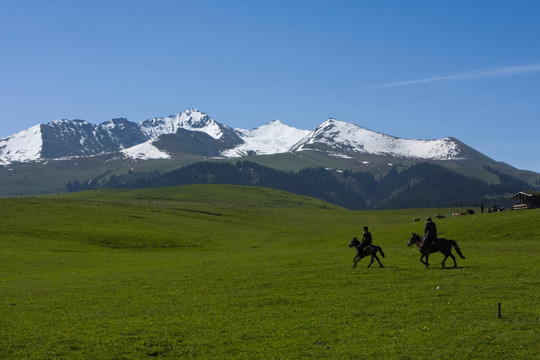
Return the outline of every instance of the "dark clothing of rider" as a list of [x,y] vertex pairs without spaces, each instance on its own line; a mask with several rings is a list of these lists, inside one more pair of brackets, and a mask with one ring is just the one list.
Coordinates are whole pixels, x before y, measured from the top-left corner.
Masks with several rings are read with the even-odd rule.
[[424,236],[423,245],[428,244],[428,246],[435,242],[437,239],[437,233],[436,224],[432,221],[430,217],[428,217],[424,232]]
[[366,246],[371,245],[372,241],[372,234],[369,232],[367,227],[366,226],[362,229],[364,229],[363,235],[361,239],[361,243],[358,248],[359,253],[362,254],[362,258],[364,256],[363,251],[363,250]]

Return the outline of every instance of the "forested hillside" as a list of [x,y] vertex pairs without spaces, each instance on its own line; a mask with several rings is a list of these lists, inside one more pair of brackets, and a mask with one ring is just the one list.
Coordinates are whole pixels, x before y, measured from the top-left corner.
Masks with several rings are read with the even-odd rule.
[[[156,172],[150,176],[138,176],[135,172],[122,176],[113,176],[106,182],[101,183],[98,187],[117,188],[143,188],[193,184],[227,184],[259,186],[277,189],[301,195],[313,197],[354,210],[435,207],[492,206],[507,206],[510,194],[529,189],[530,185],[522,181],[487,168],[500,179],[498,184],[489,184],[479,179],[458,174],[440,166],[427,163],[421,163],[408,167],[395,167],[378,179],[369,173],[317,168],[309,168],[294,172],[280,171],[248,161],[239,161],[235,164],[227,163],[203,162],[191,164],[174,171],[163,173]],[[68,191],[84,190],[98,186],[89,181],[76,181],[66,185]]]
[[508,202],[509,195],[531,187],[522,181],[486,168],[499,176],[499,184],[490,184],[473,177],[464,176],[451,171],[441,166],[425,163],[421,163],[399,171],[395,167],[385,175],[378,183],[377,190],[373,197],[374,208],[382,209],[451,206],[479,206],[483,204],[488,207],[494,205],[505,206]]

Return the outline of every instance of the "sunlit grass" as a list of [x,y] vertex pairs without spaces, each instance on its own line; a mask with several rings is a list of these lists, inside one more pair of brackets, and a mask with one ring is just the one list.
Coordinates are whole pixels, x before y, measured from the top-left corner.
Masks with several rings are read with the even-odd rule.
[[[476,215],[436,220],[441,236],[457,240],[467,259],[458,259],[459,269],[440,269],[441,254],[431,256],[429,270],[418,261],[419,253],[405,245],[411,232],[422,232],[424,225],[411,219],[435,214],[433,209],[357,212],[345,210],[311,199],[263,189],[211,186],[195,186],[130,192],[95,192],[41,198],[0,199],[3,222],[0,234],[0,359],[140,359],[144,358],[259,359],[337,358],[462,359],[536,358],[539,354],[538,262],[540,227],[535,226],[540,214],[537,210]],[[387,256],[381,259],[386,268],[366,268],[367,258],[352,270],[353,250],[346,247],[351,237],[360,235],[362,226],[367,224]],[[502,318],[497,318],[497,302],[502,305]]]

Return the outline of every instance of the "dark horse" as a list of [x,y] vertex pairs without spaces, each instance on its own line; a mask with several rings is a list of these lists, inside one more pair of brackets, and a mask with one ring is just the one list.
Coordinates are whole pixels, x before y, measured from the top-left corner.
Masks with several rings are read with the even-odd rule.
[[[442,262],[442,267],[445,268],[445,262],[448,257],[451,257],[454,262],[454,269],[457,265],[455,257],[452,253],[452,245],[456,250],[456,251],[461,258],[465,259],[456,241],[448,239],[440,238],[433,244],[429,244],[428,249],[426,249],[422,246],[423,238],[419,235],[414,232],[407,243],[408,247],[415,243],[422,255],[420,261],[428,267],[429,265],[428,258],[429,254],[440,251],[445,257]],[[423,259],[425,256],[425,262]]]
[[354,265],[353,263],[353,268],[357,267],[357,263],[363,256],[371,255],[371,261],[367,267],[369,268],[371,266],[375,258],[379,263],[380,267],[384,267],[377,256],[378,251],[384,258],[385,256],[381,247],[374,245],[368,245],[364,247],[360,252],[359,248],[360,242],[355,236],[352,241],[349,243],[349,247],[355,247],[357,254],[353,259]]

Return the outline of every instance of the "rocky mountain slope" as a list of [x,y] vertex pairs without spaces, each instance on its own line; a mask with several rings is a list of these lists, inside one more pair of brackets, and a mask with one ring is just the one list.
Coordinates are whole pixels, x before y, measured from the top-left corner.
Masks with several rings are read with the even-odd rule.
[[235,129],[217,122],[209,116],[193,108],[182,113],[162,118],[155,118],[136,123],[131,122],[123,118],[115,119],[96,125],[80,120],[59,120],[36,126],[0,140],[0,164],[19,163],[114,153],[121,153],[125,158],[147,159],[169,159],[182,152],[192,152],[207,156],[233,158],[251,155],[263,155],[289,153],[305,151],[325,151],[333,156],[346,158],[359,154],[366,154],[399,158],[433,160],[461,160],[467,158],[466,147],[456,139],[448,138],[433,140],[416,140],[402,139],[368,130],[354,124],[334,119],[328,119],[313,131],[303,130],[288,126],[277,120],[251,130]]

